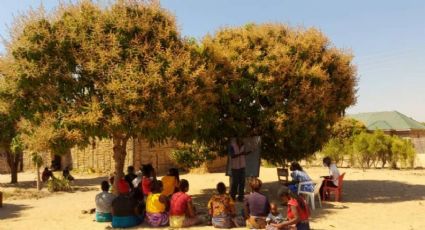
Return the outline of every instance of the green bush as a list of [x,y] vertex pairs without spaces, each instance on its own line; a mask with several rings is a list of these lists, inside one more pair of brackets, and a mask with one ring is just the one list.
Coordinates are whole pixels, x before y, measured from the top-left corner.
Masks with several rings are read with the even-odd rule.
[[322,155],[329,156],[337,163],[341,164],[347,161],[350,166],[357,166],[363,168],[369,168],[373,166],[377,167],[378,165],[382,167],[389,163],[391,168],[395,168],[399,165],[402,167],[413,167],[416,155],[414,147],[410,140],[403,139],[397,136],[392,136],[385,134],[381,131],[376,131],[372,133],[366,132],[361,132],[350,137],[338,138],[331,138],[323,148],[321,152]]
[[194,142],[190,145],[184,145],[172,151],[171,158],[173,160],[181,167],[185,169],[190,169],[199,167],[204,163],[215,159],[217,155],[208,148],[202,145],[195,142]]
[[47,187],[49,192],[67,191],[72,191],[72,188],[69,181],[70,180],[54,178],[53,179],[48,181]]
[[340,139],[332,138],[326,143],[321,152],[326,156],[330,156],[337,166],[338,164],[343,162],[345,153],[344,143],[339,140]]
[[393,137],[391,148],[392,155],[391,164],[393,168],[397,168],[397,162],[399,162],[401,167],[413,167],[416,154],[414,147],[410,140],[400,139],[402,138],[397,137]]

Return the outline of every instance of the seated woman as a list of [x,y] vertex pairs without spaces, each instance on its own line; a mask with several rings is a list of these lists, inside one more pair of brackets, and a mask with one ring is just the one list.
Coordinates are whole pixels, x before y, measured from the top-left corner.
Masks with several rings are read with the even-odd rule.
[[112,216],[111,212],[112,208],[112,202],[115,198],[115,196],[107,191],[109,191],[109,183],[106,181],[102,181],[101,186],[102,192],[96,195],[95,199],[96,207],[96,221],[99,222],[111,222],[112,220]]
[[181,179],[179,187],[180,191],[173,194],[170,203],[170,228],[177,228],[188,227],[196,225],[200,223],[200,219],[196,216],[196,212],[193,206],[192,202],[192,198],[187,193],[189,189],[189,184],[187,180]]
[[230,228],[235,226],[235,221],[232,220],[235,216],[235,205],[233,200],[230,195],[226,194],[226,187],[224,183],[221,182],[217,184],[217,190],[218,194],[212,196],[208,203],[209,214],[212,218],[212,225],[216,228]]
[[164,187],[163,190],[162,194],[166,196],[171,197],[171,196],[173,193],[178,191],[179,183],[179,172],[177,168],[171,168],[166,176],[162,177],[162,182]]
[[332,161],[330,157],[326,157],[324,158],[323,159],[323,164],[324,166],[329,168],[329,176],[325,176],[325,180],[323,180],[323,181],[320,188],[320,195],[322,200],[326,200],[327,199],[326,194],[324,198],[323,189],[324,185],[331,187],[338,187],[338,181],[340,174],[336,164],[332,163]]
[[130,188],[128,184],[123,178],[118,181],[118,190],[119,194],[112,202],[112,228],[124,228],[136,226],[140,224],[143,220],[138,217],[139,211],[137,207],[137,202],[130,194]]
[[50,171],[46,166],[44,170],[42,173],[42,182],[47,182],[50,178],[55,179],[55,178],[52,171]]
[[146,200],[146,217],[149,224],[154,227],[164,226],[168,225],[169,220],[167,211],[169,204],[168,197],[160,193],[163,191],[163,185],[161,181],[153,181],[151,185],[151,192],[148,196]]
[[250,181],[250,185],[252,192],[245,197],[244,204],[244,210],[246,222],[246,226],[251,229],[264,229],[266,226],[266,219],[270,211],[270,204],[268,198],[260,192],[262,184],[261,180],[255,178]]
[[[297,192],[298,188],[298,183],[301,182],[311,181],[311,179],[298,162],[292,162],[290,166],[291,174],[292,181],[287,184],[291,191]],[[313,192],[314,190],[314,185],[312,182],[311,184],[307,184],[301,185],[301,191]]]
[[310,230],[309,221],[309,213],[308,208],[303,198],[290,190],[288,187],[283,187],[278,191],[278,195],[282,202],[288,204],[287,215],[287,220],[279,224],[272,224],[270,225],[276,229],[285,229],[306,230]]

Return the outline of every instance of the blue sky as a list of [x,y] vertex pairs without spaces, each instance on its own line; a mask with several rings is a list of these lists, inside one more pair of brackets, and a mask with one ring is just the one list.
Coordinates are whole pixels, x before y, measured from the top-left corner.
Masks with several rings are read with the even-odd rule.
[[[358,68],[359,81],[357,94],[358,98],[357,104],[348,109],[348,113],[397,110],[420,121],[425,121],[425,1],[417,0],[324,0],[320,1],[314,0],[216,0],[162,0],[162,5],[176,15],[181,30],[184,35],[200,38],[208,33],[213,33],[221,27],[226,26],[242,25],[249,22],[261,23],[266,22],[277,22],[286,23],[293,26],[316,27],[323,31],[337,47],[351,50],[355,56],[354,60]],[[1,0],[0,17],[0,35],[7,37],[7,27],[13,19],[13,15],[23,12],[31,7],[38,7],[41,1],[49,10],[57,4],[57,0]],[[0,53],[4,48],[0,46]]]

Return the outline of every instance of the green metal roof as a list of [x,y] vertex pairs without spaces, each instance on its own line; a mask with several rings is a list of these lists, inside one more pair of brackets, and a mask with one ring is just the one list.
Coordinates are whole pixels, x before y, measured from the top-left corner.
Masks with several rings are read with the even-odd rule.
[[397,111],[388,111],[384,112],[378,112],[362,113],[350,115],[347,116],[363,122],[368,130],[393,130],[397,131],[416,130],[425,130],[425,126],[419,122]]

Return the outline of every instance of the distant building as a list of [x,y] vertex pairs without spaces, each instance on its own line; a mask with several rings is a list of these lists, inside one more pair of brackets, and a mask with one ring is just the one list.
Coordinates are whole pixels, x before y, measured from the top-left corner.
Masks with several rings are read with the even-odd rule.
[[397,111],[386,111],[384,112],[374,112],[354,114],[348,116],[364,123],[367,129],[371,131],[377,130],[381,130],[385,133],[391,135],[395,135],[399,136],[403,138],[410,139],[415,147],[416,151],[418,155],[418,159],[417,166],[425,167],[425,125]]

